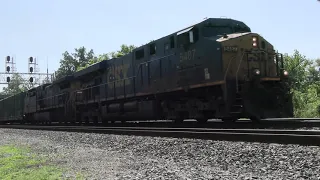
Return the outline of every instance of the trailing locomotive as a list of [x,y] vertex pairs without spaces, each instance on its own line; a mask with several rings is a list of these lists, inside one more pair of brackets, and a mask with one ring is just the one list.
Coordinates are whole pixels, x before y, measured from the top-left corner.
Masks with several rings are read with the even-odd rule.
[[[24,105],[10,110],[14,115],[18,113],[23,122],[44,123],[49,123],[53,121],[66,122],[101,122],[105,123],[117,121],[170,119],[180,123],[185,119],[195,119],[202,123],[212,118],[220,118],[226,121],[247,118],[254,120],[273,117],[293,117],[292,99],[289,88],[286,84],[286,79],[288,72],[284,70],[282,55],[277,54],[271,44],[259,34],[251,32],[250,28],[241,21],[230,19],[209,18],[201,22],[137,48],[130,53],[121,57],[103,61],[49,84],[45,84],[30,90],[19,96],[25,95]],[[8,100],[0,100],[1,111],[0,115],[1,121],[9,121],[8,109],[2,109],[7,106]]]

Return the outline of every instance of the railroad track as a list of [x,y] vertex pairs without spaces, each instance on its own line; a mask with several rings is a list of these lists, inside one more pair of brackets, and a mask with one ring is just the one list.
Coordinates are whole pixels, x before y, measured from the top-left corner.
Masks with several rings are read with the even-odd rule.
[[17,125],[2,125],[0,128],[11,128],[24,129],[43,130],[62,131],[75,132],[98,133],[126,135],[148,136],[163,137],[190,138],[212,140],[240,141],[251,142],[275,143],[284,144],[292,144],[320,146],[320,131],[312,130],[290,130],[268,129],[223,129],[201,128],[167,128],[145,127],[106,127],[84,126],[39,126],[23,125],[25,126]]
[[[124,123],[119,122],[111,123],[104,125],[100,123],[96,125],[92,123],[88,124],[81,124],[77,123],[76,126],[93,126],[116,127],[156,127],[167,128],[165,127],[172,128],[220,128],[224,129],[228,128],[237,129],[285,129],[310,128],[314,128],[316,127],[320,128],[320,118],[275,118],[273,119],[268,119],[262,120],[258,123],[253,123],[249,120],[241,120],[231,123],[227,123],[220,120],[210,120],[204,124],[199,123],[194,120],[187,120],[181,124],[166,120],[150,121],[141,121],[137,122],[133,121],[129,121]],[[74,126],[74,124],[68,123],[64,124],[52,123],[51,126]],[[14,125],[13,123],[9,125]]]

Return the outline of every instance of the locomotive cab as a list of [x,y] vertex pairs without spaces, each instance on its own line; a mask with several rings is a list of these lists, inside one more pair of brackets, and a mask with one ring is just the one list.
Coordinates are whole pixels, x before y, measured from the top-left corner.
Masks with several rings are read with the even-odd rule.
[[221,43],[223,57],[224,69],[228,77],[236,79],[239,81],[244,81],[260,79],[262,81],[278,81],[287,77],[288,73],[283,66],[283,60],[282,55],[276,53],[272,45],[261,36],[259,34],[246,32],[248,33],[235,33],[227,35],[216,40]]
[[[178,85],[182,87],[195,87],[222,86],[222,98],[224,99],[223,108],[218,104],[217,117],[236,119],[243,118],[257,119],[277,117],[293,117],[293,113],[292,98],[290,94],[290,90],[286,83],[288,73],[284,68],[282,55],[277,54],[274,49],[273,45],[257,33],[253,33],[249,27],[242,22],[230,19],[223,19],[211,18],[200,23],[184,29],[177,33],[177,51],[179,55],[178,71],[179,75]],[[215,96],[220,93],[211,93]],[[220,99],[219,96],[214,98]]]
[[282,55],[275,52],[274,47],[264,38],[257,33],[247,32],[235,32],[226,34],[216,40],[221,44],[221,49],[224,73],[225,75],[226,87],[225,91],[230,107],[229,111],[238,118],[245,117],[249,117],[252,119],[259,119],[267,117],[293,117],[293,112],[292,99],[289,88],[286,82],[288,76],[288,72],[285,69]]

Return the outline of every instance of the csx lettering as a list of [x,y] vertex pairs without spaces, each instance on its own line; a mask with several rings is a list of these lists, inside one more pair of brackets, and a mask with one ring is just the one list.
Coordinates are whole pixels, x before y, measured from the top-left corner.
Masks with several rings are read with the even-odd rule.
[[[123,85],[123,81],[120,80],[128,78],[127,75],[129,67],[129,64],[125,64],[123,65],[114,65],[109,69],[108,76],[109,82],[111,82],[116,81],[115,86],[118,87]],[[127,85],[131,83],[129,79],[125,80],[125,84]]]
[[190,50],[186,52],[181,52],[180,55],[180,62],[193,60],[195,58],[195,54],[196,50],[194,49],[192,50]]

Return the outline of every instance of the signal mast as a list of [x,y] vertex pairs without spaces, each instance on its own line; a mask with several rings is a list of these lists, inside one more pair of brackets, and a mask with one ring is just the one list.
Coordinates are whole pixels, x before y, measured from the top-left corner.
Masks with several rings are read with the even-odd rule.
[[32,56],[28,58],[28,72],[26,73],[21,73],[16,71],[15,63],[15,59],[14,58],[10,56],[6,56],[5,59],[5,72],[0,72],[0,84],[8,84],[11,82],[13,74],[18,74],[21,78],[22,76],[23,82],[21,83],[25,84],[40,85],[44,83],[45,82],[52,82],[53,78],[53,73],[48,74],[48,65],[47,68],[47,72],[45,73],[40,73],[38,67],[37,69],[38,64],[36,58]]

